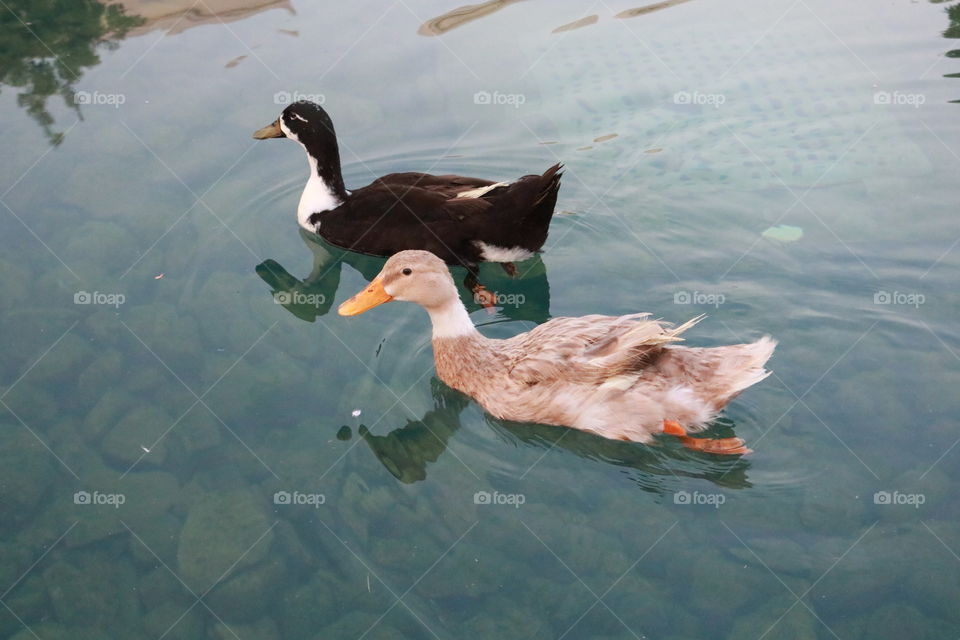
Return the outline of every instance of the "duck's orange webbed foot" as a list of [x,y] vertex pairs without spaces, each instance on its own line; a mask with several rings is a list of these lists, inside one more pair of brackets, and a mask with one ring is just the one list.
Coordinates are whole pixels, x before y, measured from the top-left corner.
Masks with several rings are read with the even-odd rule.
[[496,296],[483,285],[479,283],[475,283],[471,288],[475,301],[486,309],[489,314],[495,314],[495,306]]
[[686,431],[678,422],[670,420],[663,420],[663,434],[677,436],[683,446],[694,450],[721,455],[741,455],[752,453],[752,450],[745,446],[745,441],[739,437],[721,438],[695,438],[688,436]]

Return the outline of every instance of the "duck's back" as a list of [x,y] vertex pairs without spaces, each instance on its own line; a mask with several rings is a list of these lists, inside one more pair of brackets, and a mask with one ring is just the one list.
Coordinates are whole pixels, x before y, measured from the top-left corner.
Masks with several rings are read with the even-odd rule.
[[417,249],[430,251],[449,264],[474,265],[483,261],[510,261],[523,259],[540,250],[545,242],[559,187],[560,168],[557,164],[542,175],[525,176],[512,183],[498,183],[477,178],[449,175],[436,176],[416,172],[390,174],[352,192],[341,205],[331,210],[314,213],[307,218],[311,229],[332,243],[347,249],[386,257],[403,250]]

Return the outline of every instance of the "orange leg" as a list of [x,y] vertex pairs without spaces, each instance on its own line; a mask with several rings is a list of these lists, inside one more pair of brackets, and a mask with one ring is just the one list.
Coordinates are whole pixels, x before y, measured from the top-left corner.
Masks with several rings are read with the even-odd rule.
[[474,295],[474,299],[486,309],[489,314],[495,314],[495,304],[496,298],[494,294],[489,291],[486,287],[478,282],[471,288]]
[[670,420],[663,420],[663,434],[677,436],[683,446],[695,450],[722,455],[741,455],[751,453],[753,451],[745,446],[745,441],[738,437],[724,438],[695,438],[688,436],[686,431],[678,422]]

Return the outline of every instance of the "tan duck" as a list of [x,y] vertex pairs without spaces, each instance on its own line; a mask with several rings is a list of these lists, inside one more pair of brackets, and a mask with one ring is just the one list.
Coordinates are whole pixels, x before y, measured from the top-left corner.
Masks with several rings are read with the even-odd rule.
[[684,347],[672,344],[683,339],[678,336],[704,317],[695,318],[675,328],[641,313],[619,316],[593,315],[552,319],[528,332],[504,340],[485,338],[473,325],[444,262],[429,252],[408,250],[393,255],[367,288],[339,306],[340,315],[356,315],[390,300],[412,301],[427,309],[433,325],[432,338],[437,375],[447,384],[473,397],[491,414],[499,419],[567,426],[615,439],[648,443],[658,434],[677,436],[686,447],[717,454],[749,454],[742,438],[692,438],[687,433],[703,430],[732,398],[771,373],[763,368],[777,344],[770,336],[752,343],[709,348]]

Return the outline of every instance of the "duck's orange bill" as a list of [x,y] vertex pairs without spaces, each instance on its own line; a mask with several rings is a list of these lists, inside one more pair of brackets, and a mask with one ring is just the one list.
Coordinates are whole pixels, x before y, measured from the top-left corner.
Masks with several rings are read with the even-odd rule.
[[388,294],[384,289],[382,279],[379,277],[371,281],[367,288],[360,292],[341,304],[338,308],[338,314],[345,316],[352,316],[360,314],[376,306],[393,300],[393,297]]

